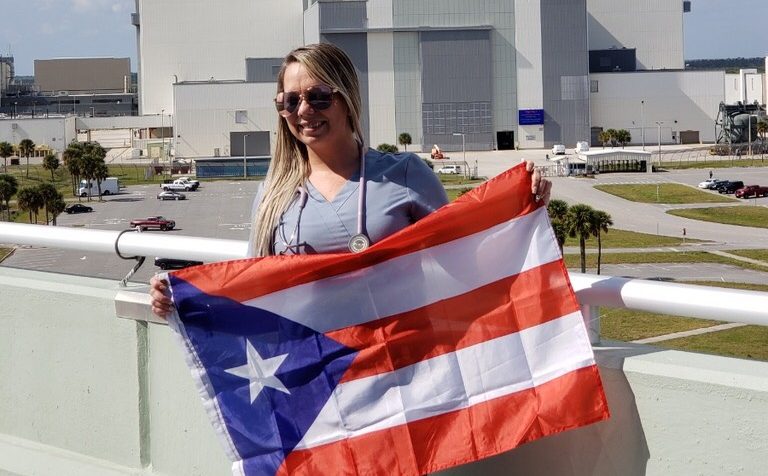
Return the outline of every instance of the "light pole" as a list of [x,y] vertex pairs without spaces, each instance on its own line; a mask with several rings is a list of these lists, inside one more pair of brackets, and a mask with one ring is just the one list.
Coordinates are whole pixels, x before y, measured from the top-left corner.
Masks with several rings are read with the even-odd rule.
[[247,178],[247,159],[246,148],[247,140],[246,140],[249,134],[244,134],[243,137],[243,178]]
[[658,132],[658,137],[657,135],[658,143],[658,160],[659,168],[661,165],[661,125],[665,123],[662,121],[655,121],[656,126],[657,124]]
[[[161,164],[163,164],[165,159],[164,146],[164,109],[161,109],[161,145],[160,160]],[[169,176],[170,174],[170,167],[169,169]]]
[[641,114],[641,130],[642,146],[642,150],[645,151],[645,141],[644,120],[644,100],[641,100],[640,112]]
[[454,136],[461,136],[462,140],[462,145],[463,161],[466,169],[468,167],[467,164],[466,160],[465,139],[465,134],[463,133],[455,132],[451,134]]
[[750,158],[751,160],[752,152],[752,146],[751,141],[752,143],[751,128],[751,119],[752,115],[753,114],[749,113],[748,118],[748,149]]

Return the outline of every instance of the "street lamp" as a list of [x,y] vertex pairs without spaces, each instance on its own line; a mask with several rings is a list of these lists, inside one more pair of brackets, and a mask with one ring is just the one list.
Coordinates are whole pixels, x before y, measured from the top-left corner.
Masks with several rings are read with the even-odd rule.
[[641,100],[640,112],[641,116],[641,128],[642,146],[642,150],[645,151],[645,141],[644,120],[644,100]]
[[243,137],[243,178],[247,178],[247,161],[246,148],[247,140],[246,140],[249,134],[244,134]]
[[749,113],[748,118],[748,149],[750,158],[751,160],[752,154],[752,150],[751,123],[751,119],[752,115],[753,114]]
[[657,124],[658,132],[658,137],[657,135],[658,143],[658,162],[660,167],[661,165],[661,125],[665,123],[662,121],[655,121],[656,126]]
[[463,161],[466,169],[467,165],[466,159],[465,140],[465,133],[455,132],[451,134],[454,136],[461,136],[462,140],[462,145]]
[[[164,135],[164,109],[161,109],[161,145],[160,162],[163,163],[165,159]],[[170,166],[169,168],[169,176],[170,174]]]

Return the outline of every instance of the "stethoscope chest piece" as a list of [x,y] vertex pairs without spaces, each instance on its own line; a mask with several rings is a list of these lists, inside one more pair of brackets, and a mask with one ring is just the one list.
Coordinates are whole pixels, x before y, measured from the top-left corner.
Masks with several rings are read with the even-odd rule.
[[370,239],[364,234],[360,233],[351,237],[348,243],[349,250],[353,253],[359,253],[367,249],[370,245]]

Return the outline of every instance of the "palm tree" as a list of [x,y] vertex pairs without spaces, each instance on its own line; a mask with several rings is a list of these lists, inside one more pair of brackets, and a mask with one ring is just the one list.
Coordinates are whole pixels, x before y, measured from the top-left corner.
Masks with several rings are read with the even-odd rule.
[[566,221],[568,214],[568,205],[565,201],[557,199],[551,199],[547,207],[547,210],[555,236],[562,254],[565,241],[568,233],[567,232]]
[[101,187],[101,183],[109,176],[109,169],[107,165],[102,161],[97,163],[94,172],[94,179],[96,180],[98,189],[99,196],[99,200],[101,201],[102,191]]
[[25,157],[26,157],[26,178],[29,178],[29,159],[30,155],[34,152],[35,147],[35,143],[30,139],[22,139],[19,144],[19,153]]
[[597,238],[598,248],[597,269],[597,273],[599,276],[601,269],[601,264],[602,246],[601,237],[602,233],[606,233],[609,231],[609,227],[613,225],[611,216],[606,212],[599,210],[594,210],[590,222],[591,234]]
[[11,175],[4,174],[0,176],[0,200],[4,201],[7,212],[7,220],[11,221],[9,202],[12,197],[18,192],[18,182],[16,178]]
[[7,173],[7,158],[13,155],[13,146],[9,143],[5,141],[0,142],[0,157],[2,157],[4,161],[4,173]]
[[28,211],[29,215],[29,222],[32,223],[34,214],[34,223],[37,224],[37,218],[39,209],[43,206],[43,199],[36,187],[26,187],[19,190],[17,197],[17,201],[19,209],[24,211]]
[[610,143],[612,139],[611,135],[606,131],[604,130],[599,132],[598,140],[602,143],[603,147],[604,149],[606,145],[606,144]]
[[608,135],[610,144],[613,148],[616,144],[617,142],[616,136],[617,138],[618,131],[614,129],[610,128],[605,131]]
[[52,221],[52,225],[57,226],[57,219],[58,215],[64,211],[66,207],[66,203],[63,198],[63,195],[59,192],[56,198],[46,205],[48,209],[51,213],[53,217]]
[[412,144],[412,138],[410,134],[405,132],[401,133],[398,137],[398,143],[403,146],[404,146],[404,150],[407,151],[407,146],[411,144]]
[[631,135],[629,131],[625,129],[621,129],[617,131],[616,130],[615,140],[624,148],[627,143],[631,142]]
[[577,204],[572,206],[568,210],[566,224],[566,228],[570,237],[579,237],[581,273],[586,273],[586,241],[591,234],[591,228],[592,216],[594,209],[588,205],[582,204]]
[[43,168],[50,171],[51,175],[51,181],[54,182],[55,180],[54,173],[59,167],[60,163],[57,157],[53,154],[47,154],[44,158],[42,164]]
[[77,188],[81,179],[83,164],[83,156],[85,152],[84,145],[85,144],[74,141],[68,145],[62,156],[65,166],[68,170],[72,179],[73,195],[79,196],[77,193]]
[[61,197],[61,195],[53,184],[49,183],[42,183],[37,185],[36,189],[42,198],[42,204],[45,210],[46,224],[49,222],[49,213],[50,211],[49,206],[56,198]]

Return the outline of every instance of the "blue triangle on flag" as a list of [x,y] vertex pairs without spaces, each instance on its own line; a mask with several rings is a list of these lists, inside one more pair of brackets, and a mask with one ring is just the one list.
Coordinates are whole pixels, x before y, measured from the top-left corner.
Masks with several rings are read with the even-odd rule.
[[[195,360],[206,370],[201,379],[209,395],[215,398],[221,419],[238,454],[252,469],[256,464],[260,472],[274,474],[286,456],[301,440],[332,394],[342,376],[351,364],[357,352],[305,326],[265,310],[243,305],[229,298],[208,295],[185,281],[170,275],[174,300],[188,340],[195,353]],[[290,394],[267,385],[260,390],[252,404],[248,378],[235,375],[228,371],[248,364],[248,342],[263,360],[286,355],[274,375]]]

